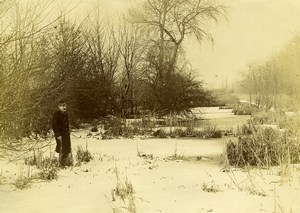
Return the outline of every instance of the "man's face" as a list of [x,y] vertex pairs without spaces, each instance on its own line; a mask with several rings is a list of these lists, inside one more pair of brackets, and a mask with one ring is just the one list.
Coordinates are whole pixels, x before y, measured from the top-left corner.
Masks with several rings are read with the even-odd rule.
[[66,112],[67,108],[67,105],[65,104],[60,104],[58,107],[60,111],[65,112]]

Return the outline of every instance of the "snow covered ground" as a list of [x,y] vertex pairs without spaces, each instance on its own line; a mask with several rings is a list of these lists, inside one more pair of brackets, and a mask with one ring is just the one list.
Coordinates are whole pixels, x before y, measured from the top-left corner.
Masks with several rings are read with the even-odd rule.
[[[131,182],[134,190],[134,200],[137,212],[234,212],[238,213],[247,212],[274,212],[276,207],[278,212],[284,212],[279,209],[283,208],[286,212],[300,212],[300,198],[299,194],[300,182],[300,165],[294,165],[291,169],[291,180],[283,182],[277,168],[266,170],[253,169],[249,171],[232,168],[229,173],[219,164],[220,156],[223,152],[224,145],[226,138],[215,140],[183,139],[128,139],[100,140],[93,138],[87,138],[88,148],[92,153],[94,160],[79,167],[71,167],[59,171],[59,179],[50,182],[40,181],[34,181],[29,189],[20,190],[11,185],[18,175],[20,164],[1,162],[2,185],[0,185],[0,212],[13,212],[18,213],[31,212],[113,212],[114,208],[127,213],[128,202],[119,201],[112,201],[111,191],[116,188],[117,180],[115,172],[116,167],[122,179],[128,178]],[[73,138],[73,147],[80,145],[85,147],[86,139]],[[216,189],[215,193],[202,190],[205,184],[212,189]],[[153,155],[153,159],[138,157],[138,151],[143,157]],[[172,159],[176,152],[179,158]],[[260,192],[266,196],[259,195]]]
[[[262,169],[257,168],[247,169],[241,169],[225,167],[221,162],[226,142],[232,138],[210,139],[206,140],[194,138],[141,139],[143,138],[102,140],[95,136],[87,137],[88,130],[82,130],[72,133],[72,146],[74,151],[79,145],[85,148],[88,144],[88,149],[92,154],[94,159],[89,163],[74,167],[59,170],[58,180],[48,181],[34,180],[30,188],[21,190],[16,188],[13,184],[21,171],[26,175],[36,172],[36,168],[24,166],[24,161],[9,163],[4,160],[0,161],[0,212],[25,213],[59,213],[128,212],[129,202],[126,198],[123,202],[118,196],[114,202],[112,194],[118,183],[116,171],[118,171],[119,181],[129,180],[134,189],[133,200],[137,213],[153,213],[157,212],[170,213],[180,213],[184,212],[199,213],[205,212],[226,213],[291,212],[295,213],[300,212],[300,165],[290,165],[288,179],[284,180],[280,173],[280,168]],[[48,156],[55,146],[46,149],[44,155]]]

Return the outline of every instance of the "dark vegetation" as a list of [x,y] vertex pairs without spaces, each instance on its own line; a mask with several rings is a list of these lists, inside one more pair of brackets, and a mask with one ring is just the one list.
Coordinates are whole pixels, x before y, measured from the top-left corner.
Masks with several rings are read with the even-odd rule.
[[288,117],[282,112],[259,111],[251,116],[251,118],[248,123],[239,128],[237,133],[238,141],[234,142],[230,141],[227,145],[227,156],[229,164],[237,166],[259,166],[267,168],[271,166],[276,166],[284,164],[296,163],[300,163],[300,154],[299,131],[300,117],[296,116]]
[[85,150],[80,146],[77,147],[76,156],[77,162],[76,166],[80,166],[82,163],[86,163],[90,162],[93,158],[91,153],[89,151],[87,147],[86,148]]
[[[227,154],[228,160],[231,165],[243,166],[252,165],[266,167],[294,163],[299,163],[300,159],[299,126],[300,119],[298,114],[299,108],[299,96],[300,92],[299,81],[299,57],[300,38],[297,34],[292,40],[288,42],[285,48],[265,62],[259,64],[255,63],[250,64],[248,68],[243,74],[243,79],[239,84],[240,92],[248,95],[248,103],[241,103],[233,107],[233,111],[236,115],[247,114],[252,116],[247,125],[239,127],[238,136],[238,142],[229,142],[227,146]],[[294,111],[294,114],[289,115],[288,111]]]
[[[8,18],[0,25],[0,149],[9,151],[32,150],[36,144],[29,140],[30,145],[23,144],[21,137],[40,138],[46,136],[50,129],[50,120],[59,100],[64,99],[68,104],[72,127],[79,128],[82,124],[101,119],[105,130],[101,138],[106,139],[114,137],[132,137],[137,134],[144,135],[150,134],[156,137],[187,137],[217,138],[225,134],[216,128],[209,126],[200,131],[189,125],[179,129],[174,127],[183,126],[179,120],[168,121],[170,131],[155,126],[160,122],[160,118],[185,112],[194,107],[207,106],[221,106],[225,108],[232,108],[236,115],[250,114],[251,118],[248,124],[240,128],[238,133],[239,143],[229,143],[227,149],[228,159],[231,165],[261,165],[265,166],[276,165],[286,161],[299,162],[298,117],[287,117],[280,110],[298,110],[300,101],[299,72],[299,55],[300,37],[296,36],[281,52],[262,64],[252,63],[244,74],[239,86],[240,91],[248,95],[250,104],[239,103],[231,90],[220,90],[210,91],[206,90],[202,81],[197,79],[185,57],[183,43],[187,37],[194,37],[200,42],[204,39],[212,40],[208,27],[211,22],[216,22],[224,17],[225,8],[213,1],[199,0],[142,1],[136,8],[131,8],[115,25],[100,18],[100,11],[96,10],[88,17],[80,21],[71,20],[68,16],[72,9],[64,11],[58,16],[50,16],[55,2],[24,3],[16,1],[5,0],[0,2],[0,16]],[[54,161],[37,162],[37,158],[32,160],[44,168],[42,177],[49,179],[55,178]],[[90,153],[78,147],[78,161],[87,162],[92,159]],[[261,127],[266,124],[274,124],[279,128]],[[127,125],[125,118],[133,118],[136,120]],[[258,109],[275,110],[274,112],[262,111]],[[99,131],[96,126],[92,132]]]
[[[29,188],[34,181],[39,180],[48,181],[57,180],[59,176],[59,170],[66,167],[59,164],[59,159],[50,152],[50,157],[45,156],[41,149],[37,149],[27,153],[24,159],[25,164],[20,166],[19,167],[18,175],[16,179],[13,183],[14,186],[19,189],[24,189]],[[87,145],[85,150],[79,145],[76,151],[76,159],[73,159],[72,153],[67,159],[68,162],[64,162],[69,166],[80,166],[84,163],[88,163],[93,159],[92,155],[87,148]],[[32,173],[32,167],[35,167],[37,171],[34,173]],[[24,170],[24,166],[26,166],[28,170]],[[75,165],[74,160],[77,164]]]
[[231,111],[236,115],[251,115],[256,112],[258,111],[258,107],[250,103],[241,103],[239,102],[235,104],[232,107],[233,110]]
[[232,89],[228,89],[224,88],[226,89],[216,89],[211,92],[213,98],[210,102],[209,105],[212,106],[216,106],[222,108],[233,108],[231,107],[239,102],[239,98],[234,94],[234,90]]
[[[116,117],[114,123],[120,122],[120,118],[128,118],[153,113],[164,114],[181,112],[192,107],[207,106],[213,99],[213,95],[203,87],[203,82],[196,79],[191,68],[185,58],[182,43],[188,37],[195,37],[199,42],[203,39],[213,40],[208,32],[207,23],[218,21],[225,13],[224,7],[213,2],[196,0],[188,1],[144,1],[136,8],[131,8],[117,24],[108,23],[100,18],[101,13],[98,9],[81,21],[73,21],[67,17],[74,9],[67,9],[55,17],[53,10],[55,2],[42,1],[25,3],[6,0],[0,3],[0,15],[8,17],[0,29],[0,136],[1,140],[0,148],[16,150],[20,147],[17,142],[12,145],[12,138],[17,141],[23,137],[44,136],[48,134],[50,127],[50,120],[59,100],[64,99],[68,104],[72,127],[77,128],[82,123],[112,115]],[[123,130],[117,125],[113,125],[107,129],[107,135],[123,135]]]
[[233,132],[230,130],[220,130],[215,126],[207,124],[199,129],[198,127],[194,127],[194,123],[199,119],[193,118],[191,113],[189,116],[176,117],[177,114],[173,114],[159,118],[151,117],[144,117],[137,119],[124,119],[115,117],[111,117],[103,119],[102,118],[99,122],[95,122],[95,126],[91,127],[90,132],[90,136],[100,139],[128,138],[133,138],[136,136],[140,137],[143,136],[147,137],[166,138],[190,137],[207,138],[220,138],[225,135],[233,135]]

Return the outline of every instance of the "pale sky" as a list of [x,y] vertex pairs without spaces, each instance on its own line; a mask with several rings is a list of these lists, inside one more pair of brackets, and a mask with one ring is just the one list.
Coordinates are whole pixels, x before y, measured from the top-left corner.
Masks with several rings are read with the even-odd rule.
[[227,0],[227,5],[229,6],[228,13],[228,21],[223,21],[213,27],[211,32],[214,38],[215,42],[214,46],[205,43],[201,46],[195,46],[195,44],[190,44],[187,48],[187,54],[193,66],[208,84],[211,87],[219,87],[227,79],[232,81],[238,79],[240,72],[246,69],[247,65],[251,62],[263,62],[282,49],[292,36],[300,32],[300,0],[239,0],[231,1]]
[[[266,60],[274,54],[282,49],[292,36],[300,32],[300,0],[219,0],[228,6],[228,20],[222,20],[217,24],[213,24],[210,31],[215,41],[214,45],[204,41],[200,46],[193,40],[188,41],[185,47],[187,56],[191,63],[193,68],[199,76],[199,78],[204,80],[209,87],[220,87],[228,78],[228,82],[238,79],[240,72],[246,69],[247,65],[252,62],[258,62]],[[93,8],[98,4],[107,12],[107,17],[113,19],[116,15],[118,11],[124,11],[134,0],[81,0],[81,10],[87,10]]]

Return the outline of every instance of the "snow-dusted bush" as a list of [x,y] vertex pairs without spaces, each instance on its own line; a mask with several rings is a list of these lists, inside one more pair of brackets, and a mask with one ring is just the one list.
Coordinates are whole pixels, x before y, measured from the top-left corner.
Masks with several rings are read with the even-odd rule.
[[249,124],[243,127],[241,132],[238,135],[238,141],[234,142],[230,141],[227,145],[227,156],[228,160],[231,165],[243,166],[248,165],[258,165],[266,167],[276,165],[280,165],[283,163],[298,163],[300,154],[300,145],[297,141],[299,140],[298,136],[288,131],[282,131],[278,129],[267,127],[256,126]]

